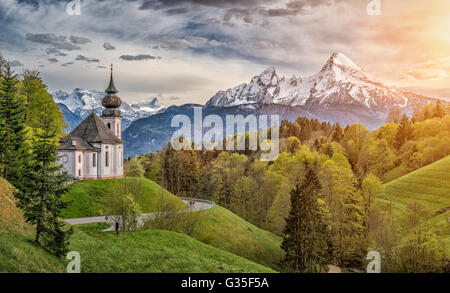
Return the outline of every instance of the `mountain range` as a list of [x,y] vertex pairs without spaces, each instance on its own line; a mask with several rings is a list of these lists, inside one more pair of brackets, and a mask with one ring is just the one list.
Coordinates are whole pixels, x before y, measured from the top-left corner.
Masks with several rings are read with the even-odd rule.
[[[57,91],[52,94],[53,100],[57,103],[67,122],[71,130],[75,127],[93,111],[98,115],[101,115],[103,108],[101,104],[101,100],[105,96],[104,92],[93,90],[85,90],[80,88],[76,88],[70,93],[62,91]],[[123,100],[120,109],[123,117],[122,124],[122,129],[126,129],[132,122],[138,119],[150,116],[165,108],[165,106],[160,103],[157,98],[153,98],[147,102],[135,103],[130,104]]]
[[[177,129],[170,126],[173,117],[180,114],[187,115],[193,121],[194,107],[201,107],[204,116],[211,114],[219,115],[225,121],[225,116],[240,114],[245,116],[250,114],[261,115],[279,115],[280,119],[293,121],[301,116],[322,121],[337,122],[344,126],[359,122],[369,129],[376,129],[384,123],[391,107],[400,107],[404,113],[411,115],[414,108],[435,101],[435,99],[386,85],[370,75],[343,54],[334,52],[318,73],[304,77],[293,76],[289,77],[280,76],[273,67],[269,67],[260,74],[253,77],[249,83],[244,83],[233,88],[218,91],[205,105],[189,104],[164,108],[156,100],[146,103],[129,105],[124,101],[121,107],[125,122],[123,138],[126,144],[125,155],[129,157],[161,149],[166,146],[172,135]],[[101,98],[105,93],[76,89],[70,94],[59,92],[53,94],[56,102],[64,104],[71,112],[83,118],[90,113],[92,103],[96,112],[101,113]]]

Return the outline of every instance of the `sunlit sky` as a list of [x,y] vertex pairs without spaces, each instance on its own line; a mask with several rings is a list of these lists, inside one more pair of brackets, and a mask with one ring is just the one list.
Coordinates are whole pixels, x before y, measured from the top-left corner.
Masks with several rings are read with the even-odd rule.
[[39,70],[50,91],[61,90],[70,91],[77,88],[104,90],[107,85],[109,64],[114,64],[116,85],[123,100],[135,102],[157,97],[165,104],[204,103],[219,90],[233,87],[249,80],[269,66],[274,66],[279,74],[302,76],[317,73],[333,51],[342,52],[371,75],[391,86],[396,86],[434,97],[450,98],[450,0],[381,0],[381,15],[368,15],[366,10],[370,0],[296,0],[286,1],[250,0],[81,0],[81,15],[70,15],[65,11],[69,0],[0,0],[0,54],[9,60],[18,74],[25,68]]

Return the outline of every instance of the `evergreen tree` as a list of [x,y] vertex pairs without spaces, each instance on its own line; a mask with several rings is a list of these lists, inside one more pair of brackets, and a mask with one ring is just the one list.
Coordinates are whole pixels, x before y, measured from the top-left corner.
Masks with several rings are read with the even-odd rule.
[[25,126],[24,107],[22,102],[17,96],[17,80],[10,68],[9,64],[6,64],[2,78],[0,80],[0,161],[1,175],[16,187],[20,188],[22,169],[27,156],[27,149],[25,131]]
[[438,98],[437,103],[435,109],[434,107],[433,116],[431,117],[436,118],[442,118],[444,116],[444,112],[442,108],[441,102]]
[[403,114],[402,118],[401,119],[400,124],[398,128],[397,133],[394,139],[394,146],[398,151],[405,143],[413,138],[413,132],[414,130],[412,122],[409,119],[406,114]]
[[333,134],[332,137],[332,141],[338,142],[338,143],[342,141],[344,137],[344,133],[339,123],[336,123],[335,129]]
[[24,212],[24,216],[27,222],[36,226],[36,231],[35,242],[41,245],[57,256],[63,255],[67,252],[68,240],[72,232],[72,228],[66,229],[66,225],[59,218],[62,210],[66,208],[68,204],[61,197],[68,189],[67,183],[69,179],[68,174],[62,171],[62,166],[57,163],[57,152],[56,145],[58,137],[55,128],[54,123],[58,123],[47,116],[42,116],[40,126],[33,139],[31,159],[24,173],[24,184],[17,196],[19,200],[18,205]]
[[311,167],[307,167],[306,175],[302,183],[298,182],[296,186],[291,192],[291,209],[286,220],[286,225],[283,232],[284,237],[281,247],[286,252],[284,262],[289,268],[296,272],[316,272],[321,266],[325,266],[328,261],[328,253],[329,233],[325,218],[325,211],[319,196],[321,188],[318,178],[314,171]]

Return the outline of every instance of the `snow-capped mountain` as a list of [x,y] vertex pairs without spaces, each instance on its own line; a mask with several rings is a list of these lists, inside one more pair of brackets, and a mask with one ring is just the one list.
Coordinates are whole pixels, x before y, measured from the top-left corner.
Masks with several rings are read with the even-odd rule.
[[[355,123],[361,123],[370,130],[380,127],[385,121],[390,108],[396,106],[402,107],[403,112],[411,114],[414,106],[434,102],[434,99],[409,92],[389,87],[372,77],[344,55],[339,53],[333,53],[318,73],[304,78],[294,76],[287,78],[278,75],[272,66],[250,80],[252,81],[224,91],[220,91],[203,106],[203,116],[211,114],[218,115],[224,120],[227,115],[278,115],[280,119],[294,121],[299,117],[305,117],[333,123],[338,122],[343,126]],[[125,155],[130,157],[136,155],[158,150],[166,146],[176,128],[170,127],[172,118],[176,115],[181,114],[186,115],[192,118],[194,114],[194,108],[202,105],[187,105],[173,106],[143,119],[136,120],[123,132],[123,139],[126,144]]]
[[[105,94],[104,92],[93,90],[85,90],[80,88],[76,88],[70,93],[62,91],[57,91],[52,94],[54,101],[57,103],[65,105],[72,113],[84,119],[92,112],[92,107],[94,107],[94,112],[98,115],[100,115],[103,109],[101,101]],[[160,103],[157,98],[154,98],[149,101],[138,103],[134,103],[130,104],[122,100],[122,104],[120,108],[121,113],[124,118],[122,125],[123,129],[125,129],[130,125],[132,121],[152,115],[165,108],[165,106]]]
[[220,91],[207,102],[206,106],[227,107],[243,105],[250,106],[256,104],[274,104],[288,106],[303,106],[307,108],[316,105],[328,106],[345,105],[359,105],[372,110],[381,110],[396,106],[405,108],[416,102],[417,95],[389,87],[372,77],[343,54],[339,53],[333,53],[319,73],[304,78],[293,76],[289,78],[278,76],[274,67],[270,67],[252,79],[248,84],[244,83],[234,88],[224,91]]

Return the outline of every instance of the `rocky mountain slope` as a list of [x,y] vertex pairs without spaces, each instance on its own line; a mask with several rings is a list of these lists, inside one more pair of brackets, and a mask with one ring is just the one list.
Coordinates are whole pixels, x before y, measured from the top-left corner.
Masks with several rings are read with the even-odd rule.
[[[62,91],[57,91],[52,94],[54,101],[59,104],[63,104],[67,109],[62,109],[62,111],[66,120],[71,127],[78,125],[79,121],[76,125],[71,121],[76,121],[75,116],[77,116],[84,120],[92,111],[92,106],[94,107],[94,111],[97,115],[101,115],[103,108],[101,104],[101,100],[105,96],[104,92],[93,90],[85,90],[80,88],[76,88],[70,93]],[[154,98],[149,101],[130,104],[123,100],[120,110],[123,117],[122,126],[124,130],[134,121],[138,119],[150,116],[165,108],[165,106],[160,103],[157,98]]]

